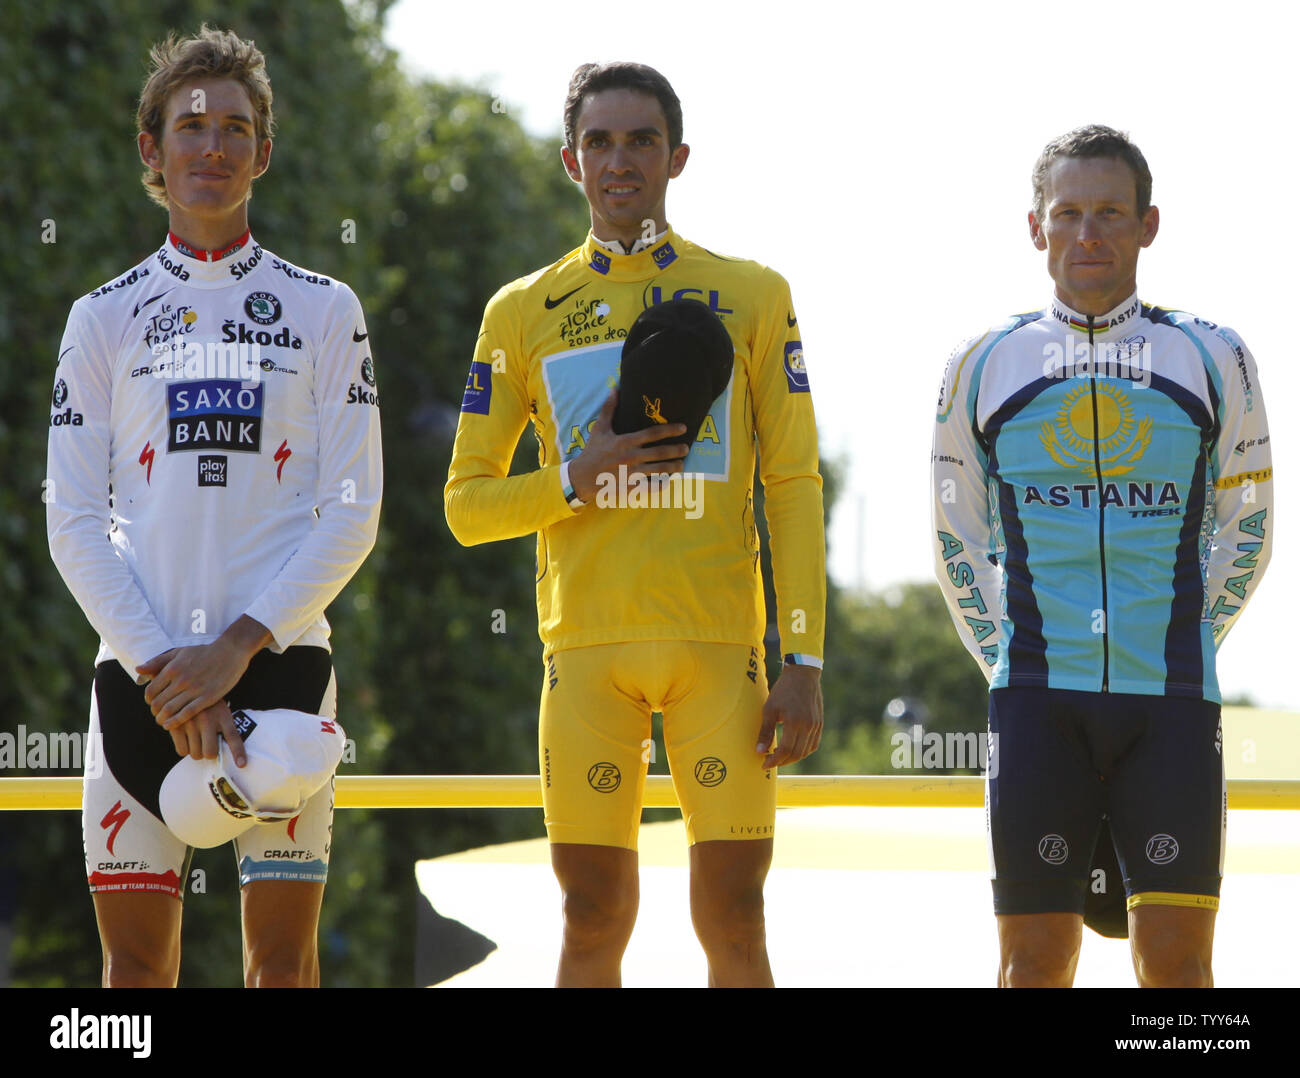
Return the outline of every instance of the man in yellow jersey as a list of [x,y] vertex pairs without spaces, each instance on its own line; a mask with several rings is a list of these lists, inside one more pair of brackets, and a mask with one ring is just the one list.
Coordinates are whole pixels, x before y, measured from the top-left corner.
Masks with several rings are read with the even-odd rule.
[[[565,106],[564,167],[590,202],[592,229],[582,246],[548,267],[503,287],[487,305],[466,388],[445,497],[447,521],[460,542],[473,544],[537,533],[539,631],[544,645],[539,748],[551,858],[564,895],[564,932],[557,986],[616,986],[638,906],[637,838],[653,711],[662,712],[669,762],[689,837],[692,919],[707,956],[711,986],[770,986],[761,890],[771,861],[777,767],[815,752],[823,725],[820,685],[825,597],[824,525],[814,418],[795,315],[786,281],[765,266],[712,253],[678,235],[666,224],[665,191],[687,162],[679,101],[664,76],[641,64],[585,65],[574,72]],[[623,340],[642,311],[675,299],[699,299],[721,320],[736,350],[730,380],[707,414],[693,443],[652,447],[648,443],[688,433],[683,423],[665,423],[621,436],[612,427]],[[752,496],[756,450],[764,483],[785,666],[769,697],[763,663],[765,615]],[[530,418],[539,442],[539,469],[508,477],[513,451]]]

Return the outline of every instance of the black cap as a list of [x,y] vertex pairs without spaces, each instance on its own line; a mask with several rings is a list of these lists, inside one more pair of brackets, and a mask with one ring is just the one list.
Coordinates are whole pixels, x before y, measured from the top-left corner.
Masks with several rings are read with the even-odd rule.
[[694,299],[676,299],[647,308],[637,317],[623,345],[620,366],[619,397],[612,424],[615,433],[624,434],[662,424],[683,423],[688,433],[648,444],[655,445],[692,444],[711,406],[730,383],[735,349],[722,321],[706,304]]

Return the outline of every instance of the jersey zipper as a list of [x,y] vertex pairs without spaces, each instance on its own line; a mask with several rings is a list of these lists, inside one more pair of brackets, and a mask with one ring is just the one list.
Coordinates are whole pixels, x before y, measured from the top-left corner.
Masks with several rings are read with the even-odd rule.
[[1088,327],[1090,352],[1089,366],[1093,419],[1094,451],[1094,462],[1097,482],[1099,551],[1102,594],[1102,614],[1103,674],[1101,692],[1108,692],[1109,656],[1108,648],[1109,620],[1105,545],[1105,531],[1103,489],[1100,455],[1100,443],[1094,332],[1094,316],[1088,315]]

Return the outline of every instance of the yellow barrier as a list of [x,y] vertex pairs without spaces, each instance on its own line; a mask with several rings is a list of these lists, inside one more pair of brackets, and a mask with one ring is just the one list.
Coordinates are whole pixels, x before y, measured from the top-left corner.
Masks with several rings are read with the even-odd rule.
[[[336,806],[342,808],[484,808],[541,807],[540,776],[339,775],[336,780]],[[983,805],[984,778],[977,776],[930,776],[912,774],[895,776],[846,776],[784,775],[778,777],[778,804],[783,807],[850,806],[975,807]],[[80,810],[82,780],[78,777],[33,778],[13,777],[0,779],[0,810]],[[1300,809],[1300,779],[1233,779],[1228,781],[1229,807],[1236,809]],[[645,793],[645,807],[676,807],[676,799],[669,776],[648,776]]]

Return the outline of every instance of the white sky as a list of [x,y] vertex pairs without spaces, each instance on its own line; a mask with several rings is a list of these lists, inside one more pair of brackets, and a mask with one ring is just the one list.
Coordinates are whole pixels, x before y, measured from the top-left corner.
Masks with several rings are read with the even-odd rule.
[[1276,488],[1282,519],[1267,580],[1230,636],[1218,663],[1224,692],[1248,691],[1263,704],[1300,708],[1284,604],[1294,593],[1299,534],[1288,525],[1298,454],[1283,412],[1300,383],[1284,322],[1295,301],[1296,257],[1278,249],[1296,237],[1289,210],[1297,175],[1295,17],[1288,5],[1250,3],[1090,3],[1071,8],[1029,3],[862,6],[825,2],[682,3],[619,6],[537,5],[511,0],[459,5],[403,0],[389,14],[385,36],[411,72],[488,88],[534,134],[557,137],[568,77],[579,63],[633,58],[667,75],[683,102],[689,165],[668,191],[668,218],[681,233],[719,251],[768,263],[790,280],[801,326],[824,455],[846,459],[849,477],[830,532],[832,574],[838,583],[880,590],[906,580],[932,580],[928,466],[934,404],[946,357],[958,341],[1010,313],[1042,307],[1052,292],[1043,257],[1030,244],[1025,223],[1032,163],[1048,139],[1084,122],[1102,122],[1129,132],[1151,165],[1162,227],[1138,268],[1141,298],[1233,326],[1255,354],[1271,418]]

